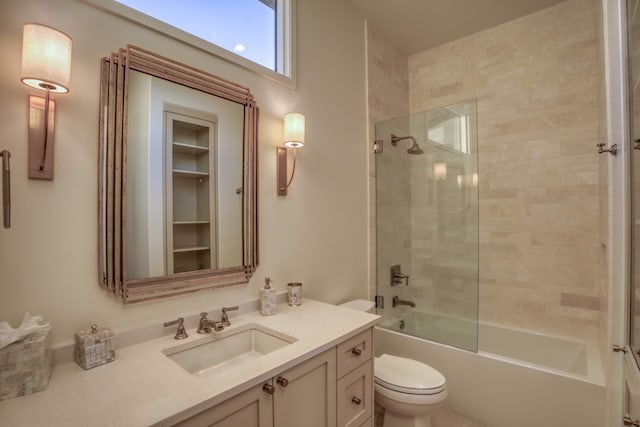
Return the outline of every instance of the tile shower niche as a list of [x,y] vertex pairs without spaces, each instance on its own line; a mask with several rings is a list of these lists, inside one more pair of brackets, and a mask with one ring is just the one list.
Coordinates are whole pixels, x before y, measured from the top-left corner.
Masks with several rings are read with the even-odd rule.
[[166,223],[167,245],[166,261],[168,274],[213,268],[217,268],[216,219],[216,182],[215,178],[216,128],[215,122],[173,112],[165,111],[166,130],[165,134],[166,156],[166,202],[167,208]]

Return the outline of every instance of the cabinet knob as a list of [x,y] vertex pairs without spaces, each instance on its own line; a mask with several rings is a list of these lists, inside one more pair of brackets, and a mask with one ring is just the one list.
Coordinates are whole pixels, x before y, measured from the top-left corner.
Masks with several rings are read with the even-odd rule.
[[360,405],[362,402],[363,401],[359,398],[355,396],[353,396],[351,400],[355,405]]
[[281,376],[278,376],[277,380],[276,380],[279,385],[283,387],[287,387],[289,383],[289,381],[285,378]]
[[356,348],[354,347],[351,352],[352,354],[356,356],[360,356],[362,352],[362,350],[358,348]]
[[265,383],[263,386],[263,391],[270,395],[271,395],[274,393],[275,389],[276,388],[272,385],[268,383]]

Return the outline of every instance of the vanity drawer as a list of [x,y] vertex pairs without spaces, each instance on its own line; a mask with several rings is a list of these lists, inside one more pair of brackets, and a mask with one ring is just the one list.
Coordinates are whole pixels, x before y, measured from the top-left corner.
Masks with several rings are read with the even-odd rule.
[[372,330],[371,328],[347,340],[337,346],[337,377],[340,378],[371,358],[373,353],[372,348],[373,341],[372,334]]
[[337,423],[338,427],[358,427],[366,423],[367,419],[371,418],[373,414],[373,388],[372,384],[373,374],[373,362],[371,359],[342,378],[338,381],[337,392]]

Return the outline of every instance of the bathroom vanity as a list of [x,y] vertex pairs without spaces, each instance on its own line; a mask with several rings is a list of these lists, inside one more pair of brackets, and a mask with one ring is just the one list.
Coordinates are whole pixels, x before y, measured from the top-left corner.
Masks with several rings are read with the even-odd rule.
[[373,426],[373,390],[372,329],[379,316],[308,300],[298,307],[279,305],[278,315],[263,317],[257,311],[231,318],[231,326],[220,332],[199,335],[195,329],[188,329],[189,337],[184,340],[173,340],[173,335],[118,349],[116,362],[85,371],[73,362],[55,366],[49,386],[46,391],[0,403],[0,420],[10,426],[56,425],[73,426],[99,425],[138,426],[200,426],[204,425],[227,426]]

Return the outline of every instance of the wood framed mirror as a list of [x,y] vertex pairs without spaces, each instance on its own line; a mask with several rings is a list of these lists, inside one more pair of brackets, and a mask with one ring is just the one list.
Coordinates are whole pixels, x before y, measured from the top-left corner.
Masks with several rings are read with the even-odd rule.
[[128,46],[101,60],[101,76],[99,153],[99,283],[128,304],[248,282],[258,264],[257,189],[257,149],[259,109],[248,88],[134,46]]

